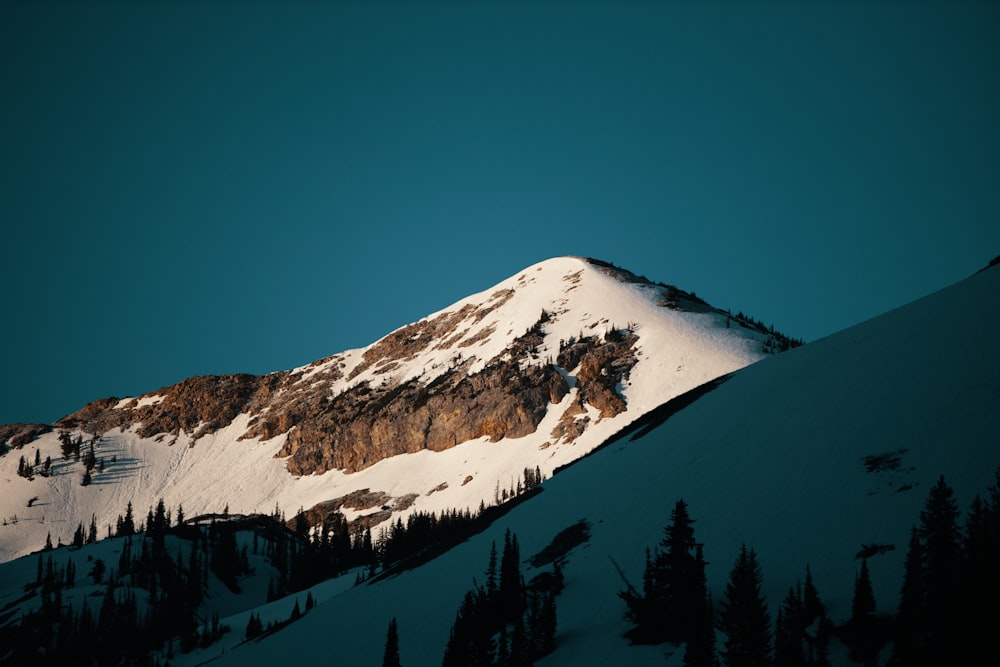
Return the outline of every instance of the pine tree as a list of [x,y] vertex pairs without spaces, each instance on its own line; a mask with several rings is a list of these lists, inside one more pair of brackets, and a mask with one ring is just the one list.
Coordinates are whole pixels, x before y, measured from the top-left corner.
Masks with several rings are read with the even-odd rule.
[[149,529],[154,532],[161,533],[168,527],[167,515],[165,505],[163,498],[160,498],[157,504]]
[[852,622],[858,623],[874,614],[876,607],[874,593],[867,564],[867,559],[862,559],[862,563],[860,572],[856,577],[852,602]]
[[924,579],[923,574],[923,550],[917,527],[911,530],[911,536],[904,564],[904,573],[897,619],[893,663],[900,665],[909,665],[918,664],[918,657],[923,654],[925,615]]
[[729,667],[763,667],[770,664],[771,644],[770,624],[766,602],[761,594],[762,573],[754,550],[744,544],[730,574],[721,606],[718,623],[719,629],[726,635],[722,656]]
[[251,614],[247,624],[245,632],[245,638],[248,640],[252,639],[262,634],[263,628],[259,615],[252,613]]
[[654,581],[663,615],[657,622],[664,624],[661,632],[656,633],[668,641],[675,642],[687,641],[692,634],[692,620],[699,618],[704,604],[704,594],[699,584],[704,575],[699,569],[692,519],[683,500],[678,500],[672,510],[669,524],[665,529],[665,535],[660,545],[663,550],[654,561],[655,574]]
[[774,667],[804,667],[806,663],[806,658],[804,650],[805,629],[803,624],[804,612],[804,605],[801,597],[794,588],[790,588],[778,611],[775,624],[774,643]]
[[485,575],[486,580],[485,589],[485,602],[487,618],[487,625],[493,626],[501,623],[501,611],[500,607],[501,603],[499,596],[499,587],[497,577],[497,552],[495,541],[491,543],[488,565]]
[[386,637],[382,667],[401,667],[399,651],[399,643],[396,618],[394,616],[389,623]]
[[520,566],[519,548],[516,534],[512,534],[508,529],[505,534],[505,541],[500,563],[500,577],[498,591],[500,603],[500,614],[503,622],[510,622],[523,612],[524,606],[524,599]]
[[825,609],[814,583],[808,563],[806,569],[805,581],[803,587],[802,601],[803,609],[803,624],[807,626],[811,624],[818,618],[825,614]]
[[97,625],[97,629],[99,634],[106,638],[110,636],[114,626],[114,622],[116,606],[114,584],[110,579],[106,586],[104,595],[98,616]]
[[529,656],[529,642],[523,616],[519,616],[515,621],[511,637],[509,656],[508,660],[510,667],[528,667],[531,663]]
[[961,581],[959,593],[959,623],[964,630],[963,652],[961,656],[967,664],[972,664],[978,655],[987,655],[991,650],[993,620],[989,614],[983,614],[977,609],[983,600],[1000,600],[1000,528],[995,515],[997,508],[977,495],[973,502],[965,522],[965,539]]
[[72,438],[68,431],[61,431],[59,434],[59,440],[61,444],[61,450],[64,460],[68,460],[72,452]]
[[92,577],[94,585],[98,585],[102,583],[104,575],[106,570],[106,566],[103,560],[97,559],[94,563],[91,570],[88,574]]
[[842,638],[850,650],[850,656],[853,661],[867,664],[877,659],[883,645],[891,639],[891,633],[886,623],[875,615],[876,604],[866,559],[862,559],[861,571],[856,575],[852,605],[852,617],[843,629]]
[[74,534],[72,545],[73,546],[78,548],[84,546],[85,537],[83,528],[82,523],[79,523],[77,528]]
[[273,577],[270,577],[268,583],[266,594],[266,602],[269,603],[277,599],[277,595],[275,590]]
[[696,548],[695,588],[697,593],[693,597],[699,600],[696,606],[690,610],[689,633],[686,639],[685,653],[683,663],[684,667],[715,667],[718,661],[715,643],[715,634],[714,613],[711,597],[708,591],[705,570],[706,565],[701,545]]
[[703,621],[703,612],[707,599],[707,589],[704,582],[705,563],[695,538],[692,519],[683,500],[678,500],[670,515],[670,523],[664,528],[664,536],[654,556],[647,549],[643,581],[643,591],[641,597],[630,585],[629,590],[618,592],[628,607],[627,615],[637,626],[628,634],[636,643],[685,642],[697,634],[705,636],[705,629],[698,627]]
[[553,651],[555,647],[555,637],[557,629],[557,613],[554,593],[550,593],[543,594],[540,606],[538,620],[538,628],[535,630],[538,637],[538,643],[539,657],[547,655]]
[[131,501],[128,501],[125,517],[120,519],[117,526],[116,535],[118,537],[129,536],[135,534],[135,528],[133,514],[133,509]]
[[957,630],[953,623],[957,609],[956,591],[958,590],[961,561],[961,538],[958,521],[959,512],[953,491],[941,476],[930,492],[921,515],[920,536],[924,551],[924,572],[927,655],[929,659],[943,664],[950,656],[950,647],[955,645],[955,634]]
[[482,667],[492,665],[496,651],[492,637],[492,631],[483,624],[481,609],[484,595],[482,589],[467,592],[456,614],[444,655],[443,667]]

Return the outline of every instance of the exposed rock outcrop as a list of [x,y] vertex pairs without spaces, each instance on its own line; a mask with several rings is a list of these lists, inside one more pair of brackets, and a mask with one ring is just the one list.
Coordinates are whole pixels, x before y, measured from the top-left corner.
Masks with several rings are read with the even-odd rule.
[[442,375],[428,385],[412,380],[395,386],[370,388],[367,384],[354,387],[321,406],[291,431],[279,455],[289,456],[288,467],[292,473],[302,475],[338,469],[353,473],[389,456],[429,449],[438,452],[470,439],[489,437],[492,442],[505,437],[518,437],[532,433],[545,415],[548,404],[559,402],[569,389],[565,380],[552,366],[532,366],[522,369],[517,361],[497,361],[478,373],[467,374],[463,365]]
[[266,405],[276,390],[288,382],[288,372],[259,376],[244,374],[192,377],[146,396],[133,399],[123,406],[118,398],[107,398],[89,404],[79,411],[60,419],[56,425],[62,428],[78,428],[89,432],[102,433],[115,428],[137,427],[137,433],[142,437],[150,437],[161,434],[176,436],[183,432],[190,434],[195,439],[229,425],[241,412],[252,412],[254,407]]
[[15,448],[19,448],[32,441],[39,436],[52,430],[52,426],[44,424],[17,423],[8,425],[0,425],[0,448],[5,444]]
[[628,374],[636,362],[633,348],[639,337],[633,331],[611,329],[603,337],[591,336],[569,341],[562,346],[557,359],[558,365],[570,372],[575,370],[580,401],[589,403],[600,410],[602,418],[612,417],[625,411],[626,406],[617,386],[628,378]]

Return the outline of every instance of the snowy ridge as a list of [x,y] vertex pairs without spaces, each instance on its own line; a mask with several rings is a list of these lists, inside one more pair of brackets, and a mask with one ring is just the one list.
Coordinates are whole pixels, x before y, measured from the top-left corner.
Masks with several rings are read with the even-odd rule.
[[[532,328],[543,310],[550,313],[541,363],[545,362],[545,352],[554,357],[560,341],[583,335],[601,334],[615,326],[622,328],[634,322],[648,356],[661,360],[651,369],[637,372],[630,391],[625,391],[631,403],[642,398],[650,388],[664,389],[663,381],[649,377],[650,373],[670,372],[667,388],[674,386],[690,387],[761,358],[762,335],[743,329],[738,336],[725,330],[725,316],[718,312],[696,313],[675,311],[657,304],[662,297],[656,286],[623,283],[607,275],[582,258],[564,257],[543,261],[482,292],[470,296],[421,320],[426,322],[466,309],[472,311],[454,326],[458,334],[447,346],[438,342],[413,359],[404,360],[389,373],[380,373],[376,364],[335,388],[342,389],[353,382],[379,383],[388,380],[396,383],[419,377],[429,380],[453,364],[456,355],[476,358],[468,368],[469,374],[481,370],[490,359],[504,352],[512,338]],[[334,365],[340,365],[348,376],[361,365],[361,357],[385,338],[366,348],[346,352],[318,365],[298,368],[306,377]],[[689,369],[683,367],[686,360],[697,357],[698,365]],[[649,403],[658,404],[657,396]],[[668,364],[678,362],[672,370]]]
[[[591,524],[591,539],[571,552],[564,567],[565,588],[558,600],[557,649],[537,665],[680,665],[683,651],[670,646],[630,646],[622,635],[629,627],[616,593],[624,586],[610,559],[620,564],[631,581],[640,582],[645,548],[658,544],[675,500],[686,500],[707,558],[709,587],[718,601],[740,544],[746,541],[759,555],[772,620],[785,593],[809,566],[822,599],[836,623],[850,617],[852,580],[859,564],[856,554],[862,544],[894,545],[895,549],[869,559],[878,612],[895,611],[907,541],[932,484],[943,474],[965,513],[974,494],[986,491],[1000,462],[995,436],[1000,427],[996,401],[1000,353],[992,338],[1000,323],[1000,311],[989,307],[1000,290],[1000,272],[994,269],[893,312],[743,370],[647,434],[614,443],[543,484],[543,492],[512,511],[484,532],[415,570],[372,584],[321,593],[323,600],[308,616],[271,637],[238,647],[239,632],[221,645],[180,657],[175,664],[271,665],[322,636],[342,664],[378,666],[389,618],[398,618],[401,659],[406,665],[439,665],[457,607],[475,579],[481,580],[492,541],[501,545],[506,529],[517,533],[523,559],[541,550],[561,530],[584,518]],[[865,470],[864,457],[902,449],[903,466],[895,472]],[[261,608],[264,618],[284,619],[298,594]],[[301,654],[303,664],[323,664],[330,656],[322,651]],[[840,644],[830,655],[833,665],[852,665]],[[243,628],[247,612],[228,618],[233,628]],[[523,561],[526,580],[538,572]]]
[[[560,404],[551,405],[533,434],[494,442],[479,437],[442,452],[425,451],[391,457],[353,474],[334,469],[316,475],[291,476],[278,453],[286,442],[286,432],[269,439],[244,437],[254,418],[244,412],[215,432],[139,437],[139,425],[101,433],[96,453],[112,464],[88,486],[81,486],[82,464],[63,459],[56,431],[0,458],[0,479],[5,487],[0,503],[0,562],[40,549],[48,533],[56,541],[68,542],[78,524],[88,525],[94,514],[102,534],[131,501],[140,517],[161,498],[172,508],[182,503],[187,515],[221,511],[226,504],[233,513],[271,512],[276,504],[288,513],[362,489],[385,492],[394,498],[417,496],[410,508],[395,513],[392,519],[412,512],[475,507],[493,501],[498,488],[511,487],[524,468],[538,466],[545,475],[594,449],[614,432],[665,400],[763,357],[764,334],[729,322],[726,314],[704,307],[692,312],[665,307],[663,287],[620,280],[585,259],[566,257],[544,261],[399,331],[419,333],[427,322],[445,323],[446,335],[421,341],[419,336],[396,336],[407,345],[403,353],[382,355],[392,334],[366,348],[348,351],[291,372],[297,388],[316,383],[332,397],[357,384],[398,384],[414,378],[426,383],[464,361],[467,373],[479,371],[492,359],[505,354],[513,340],[535,325],[545,311],[544,340],[531,364],[548,364],[557,356],[562,341],[628,327],[637,335],[636,363],[619,389],[628,409],[614,418],[604,418],[588,403],[585,415],[590,420],[582,434],[571,442],[552,437],[552,430],[577,395],[573,377],[579,369],[561,369],[571,388]],[[32,460],[35,454],[53,459],[52,475],[28,480],[16,475],[19,455]],[[134,409],[163,402],[162,389],[142,396],[117,401],[112,407]],[[348,520],[367,512],[344,508]],[[333,380],[319,378],[333,369],[340,376]]]

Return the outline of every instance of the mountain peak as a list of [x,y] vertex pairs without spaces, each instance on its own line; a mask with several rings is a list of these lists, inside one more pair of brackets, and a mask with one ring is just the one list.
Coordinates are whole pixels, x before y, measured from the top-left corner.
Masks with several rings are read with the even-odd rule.
[[[285,508],[337,507],[349,520],[372,526],[393,516],[494,503],[527,467],[546,475],[593,450],[611,435],[667,399],[755,361],[782,346],[776,334],[747,319],[718,310],[688,292],[643,278],[602,260],[560,256],[532,265],[495,285],[392,332],[364,348],[344,351],[298,368],[261,375],[198,376],[139,396],[98,400],[56,422],[57,432],[45,433],[27,446],[59,461],[62,440],[85,438],[108,464],[92,485],[81,486],[79,465],[67,460],[58,467],[59,474],[27,481],[16,477],[4,509],[23,517],[45,514],[25,505],[31,497],[45,498],[70,526],[96,515],[100,524],[109,523],[129,500],[142,509],[162,497],[169,506],[182,502],[189,513],[218,512],[226,502],[235,513],[270,511],[276,503]],[[2,543],[0,557],[9,558],[38,547],[45,536],[40,523],[19,522],[11,531],[19,537]],[[359,494],[384,499],[377,506],[345,504]],[[0,467],[12,465],[13,457],[3,457]]]

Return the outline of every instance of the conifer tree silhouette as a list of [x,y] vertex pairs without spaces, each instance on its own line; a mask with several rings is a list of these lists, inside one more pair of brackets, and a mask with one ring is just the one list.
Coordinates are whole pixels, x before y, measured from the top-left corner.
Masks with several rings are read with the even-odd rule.
[[719,628],[726,636],[723,647],[722,656],[729,667],[764,667],[771,664],[771,637],[767,606],[761,591],[762,573],[755,551],[743,544],[739,555],[730,573],[720,611],[718,624]]

